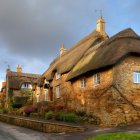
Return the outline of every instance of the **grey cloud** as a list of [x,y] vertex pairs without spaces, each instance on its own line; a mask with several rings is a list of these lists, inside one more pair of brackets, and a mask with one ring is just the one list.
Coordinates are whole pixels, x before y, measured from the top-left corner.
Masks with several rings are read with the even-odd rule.
[[82,32],[87,31],[83,27],[87,24],[87,20],[88,21],[94,22],[97,16],[93,14],[95,9],[98,9],[99,5],[91,0],[89,0],[87,5],[87,0],[57,0],[42,0],[0,0],[0,39],[4,42],[6,47],[8,48],[10,52],[14,53],[18,53],[24,56],[31,57],[55,57],[58,52],[60,46],[63,42],[68,47],[75,43],[79,38],[78,32]]

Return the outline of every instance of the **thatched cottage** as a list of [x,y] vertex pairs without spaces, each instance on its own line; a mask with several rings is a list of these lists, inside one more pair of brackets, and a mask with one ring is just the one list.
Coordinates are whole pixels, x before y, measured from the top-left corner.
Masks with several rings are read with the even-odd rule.
[[[102,17],[97,21],[97,26],[95,30],[90,34],[80,41],[74,46],[66,51],[63,45],[60,50],[60,54],[50,65],[47,71],[42,75],[36,92],[38,96],[37,102],[45,100],[48,101],[52,100],[52,102],[56,100],[62,104],[62,103],[68,108],[70,108],[75,111],[82,111],[90,115],[94,115],[100,117],[102,122],[107,125],[125,123],[130,123],[134,121],[138,121],[140,117],[140,38],[133,30],[129,28],[124,30],[109,38],[105,31],[105,23]],[[45,95],[46,99],[45,97],[41,95]]]
[[10,68],[8,65],[6,76],[6,107],[10,107],[12,102],[15,101],[15,105],[20,106],[25,103],[28,99],[29,98],[33,99],[33,94],[32,94],[34,89],[34,85],[36,85],[37,81],[37,79],[41,76],[37,74],[23,73],[22,71],[22,67],[18,65],[17,67],[17,71],[15,72],[10,70]]

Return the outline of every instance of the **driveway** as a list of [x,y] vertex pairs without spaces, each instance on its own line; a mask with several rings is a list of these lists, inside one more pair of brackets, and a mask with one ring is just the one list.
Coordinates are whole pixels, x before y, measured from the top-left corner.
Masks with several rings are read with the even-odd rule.
[[115,132],[119,132],[140,133],[140,125],[135,125],[123,127],[117,128],[104,128],[94,127],[90,127],[89,130],[83,133],[68,134],[62,133],[44,133],[40,132],[25,128],[11,125],[0,122],[0,140],[80,140],[91,136],[95,136],[99,134]]

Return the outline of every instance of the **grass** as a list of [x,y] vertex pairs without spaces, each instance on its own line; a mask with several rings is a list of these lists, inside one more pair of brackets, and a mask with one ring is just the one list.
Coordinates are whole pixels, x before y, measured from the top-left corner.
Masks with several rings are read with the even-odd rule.
[[89,138],[85,140],[140,140],[140,134],[132,133],[108,133],[110,134],[105,134],[99,135],[93,138]]

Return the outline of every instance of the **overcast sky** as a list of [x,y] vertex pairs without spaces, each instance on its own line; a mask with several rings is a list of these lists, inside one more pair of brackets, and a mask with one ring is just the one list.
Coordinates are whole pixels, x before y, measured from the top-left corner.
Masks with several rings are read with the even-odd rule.
[[50,63],[59,53],[59,48],[63,42],[65,46],[67,48],[73,47],[72,46],[83,37],[93,31],[96,27],[96,22],[100,15],[100,13],[94,11],[102,9],[103,17],[106,22],[106,31],[109,36],[111,36],[124,29],[130,27],[140,35],[140,0],[0,0],[0,82],[5,78],[5,72],[7,65],[10,65],[11,70],[15,71],[17,64],[21,65],[23,68],[23,72],[32,73],[37,73],[42,74],[48,67]]

